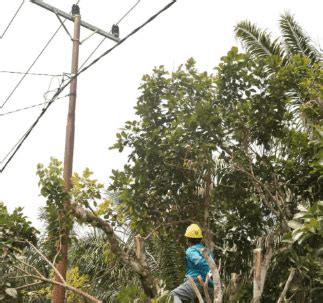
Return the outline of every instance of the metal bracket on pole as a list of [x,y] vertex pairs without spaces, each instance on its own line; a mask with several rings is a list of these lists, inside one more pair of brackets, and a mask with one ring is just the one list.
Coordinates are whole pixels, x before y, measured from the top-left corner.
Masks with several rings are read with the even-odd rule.
[[[71,21],[73,21],[73,15],[69,14],[50,5],[46,3],[41,0],[31,0],[29,1],[40,6],[62,17]],[[119,42],[120,40],[119,38],[111,34],[92,25],[84,21],[81,21],[81,26],[82,26],[98,34],[116,42]]]
[[62,26],[70,38],[72,41],[73,39],[71,35],[66,27],[64,23],[61,19],[56,11],[54,11],[55,14]]

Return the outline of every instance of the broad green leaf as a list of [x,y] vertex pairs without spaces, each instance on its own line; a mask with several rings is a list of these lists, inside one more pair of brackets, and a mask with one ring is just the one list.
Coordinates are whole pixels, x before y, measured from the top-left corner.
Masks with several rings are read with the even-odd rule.
[[303,231],[298,230],[294,230],[294,232],[292,234],[292,238],[295,243],[304,233]]
[[296,213],[293,218],[293,219],[297,219],[302,218],[309,213],[305,212],[301,211],[303,212]]
[[306,207],[300,204],[297,206],[297,209],[301,211],[302,212],[307,212],[308,210]]
[[292,228],[293,229],[297,229],[302,227],[303,226],[300,222],[293,220],[289,221],[288,222],[288,226]]

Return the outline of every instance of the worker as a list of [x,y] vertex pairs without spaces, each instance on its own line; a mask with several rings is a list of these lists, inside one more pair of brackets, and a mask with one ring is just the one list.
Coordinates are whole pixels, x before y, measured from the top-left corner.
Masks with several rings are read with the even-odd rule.
[[[209,273],[210,269],[206,259],[204,257],[202,251],[205,247],[201,242],[203,237],[201,228],[196,224],[192,224],[187,227],[185,234],[186,239],[187,237],[187,243],[189,247],[186,250],[186,271],[185,280],[186,281],[170,292],[174,303],[188,302],[192,302],[196,299],[196,295],[193,288],[187,279],[190,277],[194,280],[202,296],[204,293],[203,287],[198,279],[199,275],[206,282],[206,277]],[[213,279],[210,279],[208,283],[209,289],[209,293],[213,293],[213,286],[214,284]]]

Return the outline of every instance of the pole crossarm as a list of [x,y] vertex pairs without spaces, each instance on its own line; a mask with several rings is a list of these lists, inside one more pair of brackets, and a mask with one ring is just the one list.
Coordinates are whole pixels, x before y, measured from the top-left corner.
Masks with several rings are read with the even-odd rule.
[[[60,16],[71,21],[73,21],[73,16],[61,10],[56,8],[53,6],[46,3],[41,0],[31,0],[29,1],[40,6],[54,13],[58,16]],[[82,26],[98,34],[116,42],[119,42],[120,40],[119,38],[101,29],[97,28],[97,27],[86,22],[81,20],[81,26]]]

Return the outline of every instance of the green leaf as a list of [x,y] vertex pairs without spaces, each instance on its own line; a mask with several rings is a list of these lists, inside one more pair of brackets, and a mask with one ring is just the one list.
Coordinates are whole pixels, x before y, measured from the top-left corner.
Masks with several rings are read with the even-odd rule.
[[319,221],[313,218],[310,222],[305,224],[305,227],[311,230],[312,232],[314,227],[315,228],[316,228],[320,226]]
[[293,220],[292,220],[288,222],[288,226],[292,228],[293,229],[297,229],[302,227],[303,226],[300,222]]
[[303,212],[296,213],[293,218],[293,219],[297,219],[302,218],[308,214],[307,212],[301,211]]
[[285,234],[284,235],[282,239],[282,242],[287,243],[293,243],[292,234],[292,232],[289,232]]
[[299,230],[294,230],[294,232],[292,234],[292,238],[295,243],[304,233],[303,231]]
[[297,206],[297,209],[301,211],[302,212],[307,212],[308,210],[306,207],[300,204]]

